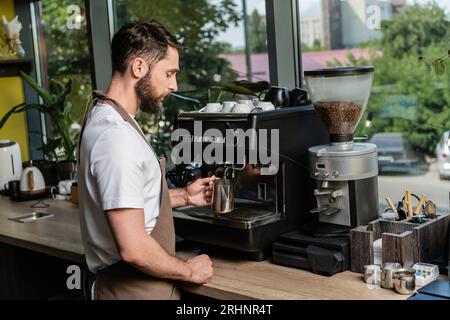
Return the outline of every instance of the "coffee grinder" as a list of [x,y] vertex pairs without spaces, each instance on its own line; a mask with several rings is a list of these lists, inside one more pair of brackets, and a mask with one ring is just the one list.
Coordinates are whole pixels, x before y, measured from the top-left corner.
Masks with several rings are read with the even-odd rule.
[[[351,228],[366,224],[378,218],[378,184],[377,180],[378,170],[376,145],[368,143],[357,143],[353,141],[353,133],[364,113],[370,94],[374,71],[374,67],[345,67],[305,71],[305,80],[313,104],[317,113],[327,128],[330,136],[330,143],[309,147],[309,165],[311,177],[317,182],[314,191],[316,206],[303,214],[314,215],[315,219],[304,224],[301,229],[281,236],[281,241],[274,245],[274,260],[283,263],[308,268],[318,273],[330,274],[347,269],[349,265],[349,232]],[[293,248],[285,247],[293,245],[297,247],[297,253]],[[298,247],[305,249],[299,253]]]

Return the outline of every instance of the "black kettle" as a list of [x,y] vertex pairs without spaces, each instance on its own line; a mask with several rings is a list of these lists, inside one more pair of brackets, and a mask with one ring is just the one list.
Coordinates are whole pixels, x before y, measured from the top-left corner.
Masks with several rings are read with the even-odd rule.
[[276,107],[285,107],[289,106],[289,89],[285,88],[286,87],[271,86],[269,89],[264,91],[260,93],[258,97],[260,101],[266,101],[270,102]]
[[289,92],[289,107],[302,106],[310,103],[308,92],[307,90],[298,87],[293,89]]
[[284,87],[272,86],[268,90],[262,91],[258,97],[260,101],[268,101],[272,103],[276,107],[290,107],[301,106],[309,103],[309,98],[308,91],[304,89],[300,88],[295,88],[291,90]]

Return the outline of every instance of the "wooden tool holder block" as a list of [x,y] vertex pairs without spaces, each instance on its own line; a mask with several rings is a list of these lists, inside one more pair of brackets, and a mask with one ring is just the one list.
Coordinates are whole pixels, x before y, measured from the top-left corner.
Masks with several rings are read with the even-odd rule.
[[426,262],[430,260],[445,255],[447,236],[449,230],[450,214],[446,213],[438,213],[436,219],[424,219],[424,223],[412,223],[410,218],[402,221],[392,221],[384,219],[380,219],[370,222],[368,226],[362,226],[352,229],[350,233],[351,257],[351,271],[359,273],[364,273],[363,265],[373,264],[373,242],[382,238],[382,262],[400,262],[404,267],[409,267],[418,262]]

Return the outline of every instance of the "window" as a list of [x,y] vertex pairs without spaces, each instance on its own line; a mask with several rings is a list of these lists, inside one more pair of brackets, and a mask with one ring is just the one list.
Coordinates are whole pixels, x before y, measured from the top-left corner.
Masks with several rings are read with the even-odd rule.
[[65,83],[71,79],[72,81],[72,90],[67,99],[72,105],[71,113],[72,117],[75,122],[80,122],[82,117],[87,98],[92,90],[90,62],[87,31],[85,15],[84,0],[42,0],[37,3],[36,7],[39,29],[41,62],[43,73],[43,82],[45,87],[48,87],[49,79],[55,79]]
[[152,143],[157,153],[164,154],[169,160],[170,144],[170,135],[172,120],[180,110],[192,110],[204,106],[208,101],[229,100],[234,96],[230,93],[222,92],[213,88],[232,81],[245,79],[252,81],[269,80],[265,10],[265,0],[195,0],[191,1],[175,0],[136,0],[132,2],[124,0],[115,0],[114,6],[116,30],[126,23],[140,20],[153,18],[159,21],[180,39],[186,48],[182,53],[180,59],[181,72],[178,77],[178,95],[199,101],[197,103],[172,96],[167,98],[164,103],[164,113],[157,116],[151,116],[141,113],[139,120],[145,131],[153,136]]
[[[366,112],[373,112],[372,126],[366,127],[364,118],[355,132],[355,137],[367,135],[369,140],[378,145],[380,174],[378,179],[380,210],[384,211],[387,205],[384,199],[389,196],[396,201],[401,201],[406,188],[419,197],[424,194],[437,205],[440,210],[446,211],[449,206],[450,169],[449,150],[447,144],[439,144],[449,127],[450,119],[450,71],[445,72],[441,66],[434,71],[426,65],[434,60],[447,55],[449,49],[450,27],[449,17],[450,5],[446,0],[435,1],[381,0],[299,0],[302,45],[303,51],[302,55],[303,69],[307,70],[334,66],[371,65],[375,66],[375,76],[372,91]],[[424,62],[419,62],[418,56],[425,56]]]

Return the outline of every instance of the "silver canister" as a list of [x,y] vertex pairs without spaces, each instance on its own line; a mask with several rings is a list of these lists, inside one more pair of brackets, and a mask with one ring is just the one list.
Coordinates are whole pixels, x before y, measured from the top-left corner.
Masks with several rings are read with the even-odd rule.
[[415,292],[415,270],[412,268],[406,268],[402,269],[398,269],[398,270],[394,272],[393,277],[394,286],[396,291],[401,294],[411,294]]
[[212,200],[211,207],[212,211],[216,214],[224,214],[233,211],[234,207],[234,193],[233,184],[231,179],[223,179],[215,179],[214,184],[212,195]]
[[394,272],[402,268],[401,264],[399,263],[383,263],[381,267],[381,287],[389,289],[393,289],[394,288],[393,277]]

